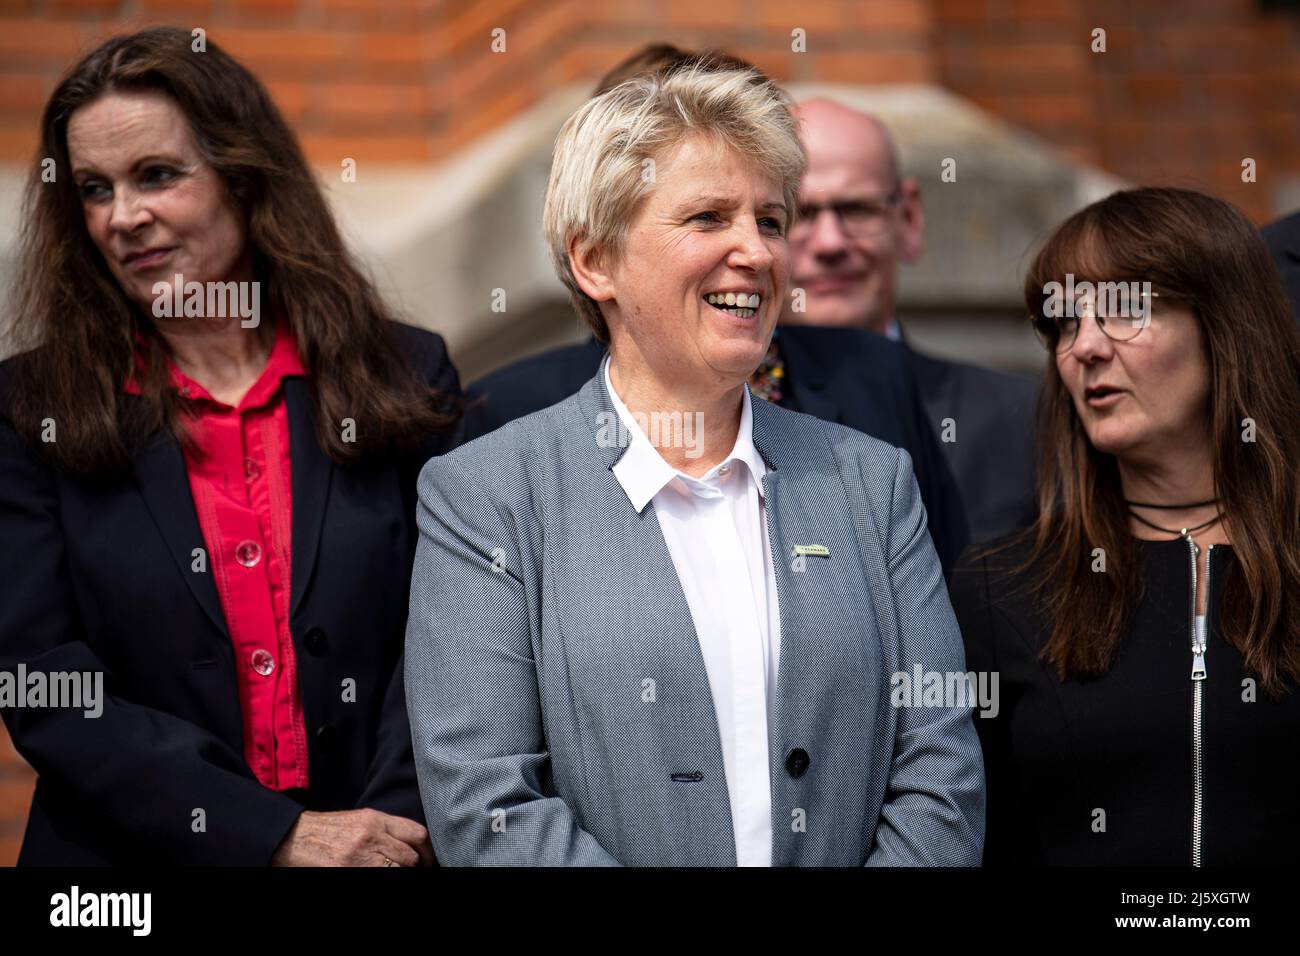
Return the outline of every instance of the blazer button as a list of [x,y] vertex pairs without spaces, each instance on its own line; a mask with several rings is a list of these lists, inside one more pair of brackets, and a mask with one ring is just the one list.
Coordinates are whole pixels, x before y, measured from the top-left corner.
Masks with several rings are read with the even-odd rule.
[[330,724],[324,724],[317,729],[316,734],[316,739],[319,746],[325,749],[333,749],[337,741],[337,732],[334,726]]
[[794,748],[788,755],[785,762],[785,767],[792,778],[798,778],[802,777],[808,768],[810,763],[810,758],[806,751],[801,748]]
[[325,633],[319,628],[313,627],[307,631],[304,637],[304,645],[309,652],[315,655],[320,655],[324,653],[327,647],[327,641]]

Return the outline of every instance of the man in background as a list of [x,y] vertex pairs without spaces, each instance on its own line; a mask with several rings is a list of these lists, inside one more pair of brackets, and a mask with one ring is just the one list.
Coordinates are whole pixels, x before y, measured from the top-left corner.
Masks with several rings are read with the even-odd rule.
[[784,335],[794,327],[810,325],[869,330],[901,343],[919,386],[928,426],[941,438],[939,444],[960,490],[973,542],[984,542],[1033,523],[1036,513],[1033,466],[1034,411],[1038,385],[1030,379],[930,357],[914,350],[904,335],[895,316],[899,265],[916,261],[924,250],[925,226],[919,185],[914,178],[903,176],[890,135],[878,119],[827,99],[812,99],[795,109],[810,164],[801,189],[799,218],[790,235],[792,296],[781,319]]

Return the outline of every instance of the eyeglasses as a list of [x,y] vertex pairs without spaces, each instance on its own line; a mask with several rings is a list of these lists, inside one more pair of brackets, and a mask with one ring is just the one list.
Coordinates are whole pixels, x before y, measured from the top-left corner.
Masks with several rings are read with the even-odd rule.
[[816,222],[823,211],[830,210],[835,216],[840,230],[847,235],[856,238],[863,238],[881,234],[888,228],[890,213],[900,197],[898,188],[883,198],[848,200],[824,204],[812,203],[799,203],[796,222],[788,234],[791,241],[802,241],[811,236]]
[[[1150,323],[1153,310],[1167,306],[1171,299],[1167,296],[1160,302],[1161,292],[1143,292],[1108,296],[1094,295],[1081,296],[1074,301],[1071,308],[1067,310],[1061,296],[1044,296],[1038,313],[1030,317],[1032,327],[1039,340],[1047,350],[1060,354],[1071,349],[1077,337],[1081,319],[1094,318],[1101,331],[1114,342],[1128,342],[1137,337]],[[1137,300],[1135,308],[1130,305],[1133,299]]]

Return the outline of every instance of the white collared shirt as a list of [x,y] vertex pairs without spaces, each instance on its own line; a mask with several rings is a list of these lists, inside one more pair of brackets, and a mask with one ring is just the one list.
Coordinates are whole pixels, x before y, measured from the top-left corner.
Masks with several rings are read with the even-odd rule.
[[732,817],[738,866],[771,866],[772,831],[768,725],[775,708],[780,639],[780,622],[773,562],[768,539],[762,485],[766,467],[752,440],[752,402],[746,385],[739,429],[733,449],[724,461],[700,478],[690,477],[666,463],[612,387],[607,356],[601,368],[607,391],[629,437],[628,447],[612,470],[638,514],[652,501],[698,635],[716,711]]

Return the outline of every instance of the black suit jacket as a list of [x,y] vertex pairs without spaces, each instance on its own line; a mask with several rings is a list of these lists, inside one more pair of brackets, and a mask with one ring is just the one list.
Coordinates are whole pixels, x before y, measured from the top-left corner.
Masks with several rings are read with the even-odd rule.
[[[927,514],[931,535],[946,575],[968,541],[966,520],[956,486],[934,435],[926,425],[919,392],[901,346],[884,338],[862,330],[803,326],[781,326],[779,342],[789,384],[782,406],[849,426],[909,452]],[[482,422],[486,432],[560,401],[579,390],[597,371],[606,350],[594,337],[583,344],[555,349],[520,361],[476,381],[467,392],[483,403]]]
[[[1037,515],[1035,483],[1035,411],[1039,386],[1036,380],[926,356],[905,345],[916,377],[928,424],[939,437],[939,444],[962,499],[972,543],[987,542],[1032,524]],[[953,428],[944,427],[948,419]]]
[[[293,509],[290,623],[308,739],[309,789],[291,794],[273,792],[257,781],[245,762],[234,653],[212,574],[192,571],[192,549],[204,547],[179,444],[161,432],[137,454],[132,475],[113,480],[81,481],[41,463],[6,420],[0,416],[0,670],[104,672],[105,701],[99,718],[86,718],[81,710],[12,708],[2,714],[18,750],[39,774],[19,863],[49,865],[140,863],[265,865],[303,809],[324,811],[368,807],[423,822],[404,698],[401,656],[415,542],[415,479],[424,460],[464,440],[463,427],[430,441],[417,456],[345,466],[333,464],[316,441],[308,380],[297,376],[283,382],[290,427]],[[458,378],[439,335],[394,325],[399,346],[430,383],[458,395]],[[7,396],[12,361],[0,364],[0,396]],[[355,702],[344,701],[343,681],[355,680]]]
[[1283,280],[1294,315],[1300,322],[1300,212],[1296,212],[1273,223],[1263,229],[1262,234],[1273,256]]

